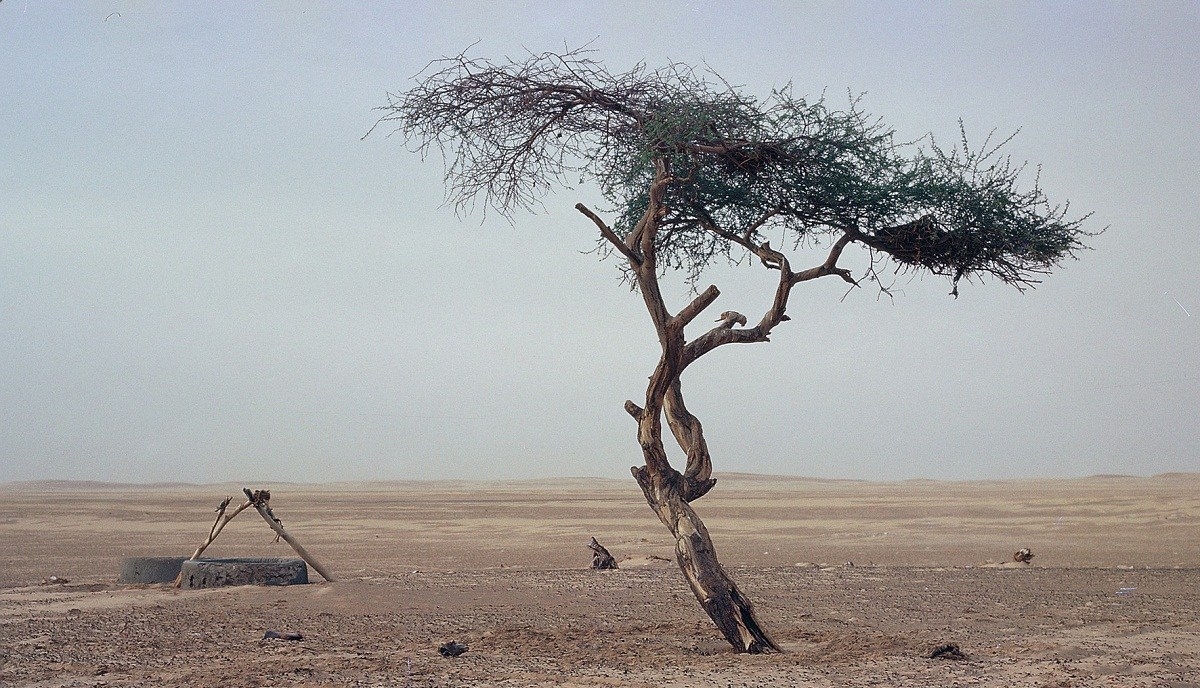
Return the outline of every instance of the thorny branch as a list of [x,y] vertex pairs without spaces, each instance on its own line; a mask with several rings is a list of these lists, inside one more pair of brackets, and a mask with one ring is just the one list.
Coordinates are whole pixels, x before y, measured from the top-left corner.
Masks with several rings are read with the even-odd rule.
[[[795,96],[787,86],[759,99],[712,73],[674,62],[654,70],[641,63],[624,72],[608,70],[585,48],[494,61],[461,54],[430,63],[410,90],[390,96],[378,124],[389,123],[421,154],[440,153],[445,161],[448,200],[460,211],[477,202],[510,218],[517,209],[533,207],[554,187],[592,180],[608,201],[609,222],[581,202],[575,207],[598,227],[601,244],[622,257],[623,271],[644,299],[664,352],[643,407],[631,402],[625,408],[637,419],[659,412],[673,381],[696,359],[722,344],[767,342],[774,327],[785,320],[791,290],[800,283],[834,274],[853,287],[861,283],[840,261],[847,246],[859,242],[870,257],[862,276],[891,293],[878,277],[885,257],[899,272],[918,270],[949,277],[955,295],[960,281],[993,277],[1022,290],[1084,247],[1086,216],[1071,219],[1068,205],[1051,205],[1035,177],[1031,187],[1018,183],[1023,167],[1001,153],[1008,139],[972,147],[961,125],[959,145],[941,146],[931,135],[910,143],[898,143],[892,130],[860,109],[860,98],[851,97],[846,108]],[[686,342],[682,330],[720,296],[715,286],[704,289],[674,315],[667,307],[657,280],[666,272],[679,270],[694,287],[704,269],[721,259],[738,262],[749,256],[778,273],[771,304],[753,327],[736,327],[729,320]],[[783,236],[794,248],[831,240],[828,256],[817,265],[794,273],[783,246],[773,247],[767,236]]]

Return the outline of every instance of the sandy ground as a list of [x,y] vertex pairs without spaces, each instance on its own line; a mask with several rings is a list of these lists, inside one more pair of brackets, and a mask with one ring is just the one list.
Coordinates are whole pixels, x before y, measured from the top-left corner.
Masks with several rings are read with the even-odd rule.
[[[270,485],[273,506],[291,532],[340,579],[283,588],[248,587],[187,591],[154,585],[116,585],[121,557],[188,555],[207,533],[216,504],[241,486],[122,486],[41,483],[0,485],[0,686],[259,686],[318,685],[361,686],[554,685],[577,686],[1200,686],[1200,473],[1145,478],[1103,477],[1064,481],[878,483],[723,475],[713,493],[697,503],[723,558],[786,653],[752,657],[732,653],[702,612],[671,562],[672,544],[630,481],[329,485]],[[255,512],[241,514],[206,554],[210,556],[290,556]],[[590,536],[596,536],[623,564],[619,572],[588,571]],[[1036,553],[1031,566],[993,566],[1024,546]],[[441,658],[436,647],[453,639],[471,648],[459,658]],[[931,649],[957,643],[965,659],[929,659]],[[262,640],[265,630],[298,631],[301,641]],[[41,585],[51,575],[68,583]]]

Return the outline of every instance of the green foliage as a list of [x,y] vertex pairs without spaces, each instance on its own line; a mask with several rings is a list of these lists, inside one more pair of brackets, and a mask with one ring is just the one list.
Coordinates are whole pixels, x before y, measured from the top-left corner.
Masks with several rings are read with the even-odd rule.
[[945,150],[930,137],[915,143],[898,143],[892,130],[862,111],[855,98],[843,109],[831,108],[824,98],[809,101],[784,87],[760,101],[710,74],[677,63],[651,71],[643,65],[615,75],[581,51],[496,63],[459,56],[434,63],[415,88],[392,98],[380,122],[393,122],[423,153],[437,148],[446,160],[450,200],[460,209],[479,201],[509,217],[516,209],[533,207],[546,192],[577,177],[596,181],[616,216],[612,229],[622,236],[632,233],[645,214],[658,163],[666,164],[665,210],[656,220],[656,255],[663,269],[680,269],[693,281],[716,259],[738,260],[781,230],[795,246],[845,236],[892,258],[900,269],[924,270],[958,280],[990,275],[1021,288],[1083,247],[1083,218],[1069,219],[1066,206],[1051,206],[1036,181],[1025,190],[1018,183],[1023,168],[999,152],[1009,140],[972,150],[963,134],[961,144]]

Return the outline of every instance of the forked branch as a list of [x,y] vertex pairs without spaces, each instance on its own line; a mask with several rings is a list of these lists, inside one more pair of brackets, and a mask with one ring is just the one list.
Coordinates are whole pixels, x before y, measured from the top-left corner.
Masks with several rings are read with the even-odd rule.
[[838,275],[845,281],[853,285],[857,285],[849,270],[836,267],[844,249],[852,242],[860,238],[856,232],[847,232],[833,244],[825,262],[818,266],[794,274],[791,279],[793,284],[829,275]]

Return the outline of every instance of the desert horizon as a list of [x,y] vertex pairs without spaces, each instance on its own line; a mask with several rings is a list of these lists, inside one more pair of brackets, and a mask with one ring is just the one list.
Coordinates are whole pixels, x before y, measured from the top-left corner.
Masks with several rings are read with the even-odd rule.
[[[592,475],[567,475],[506,478],[392,478],[312,481],[259,479],[207,481],[157,481],[135,482],[117,480],[40,478],[0,481],[0,489],[24,487],[39,489],[114,489],[134,487],[196,488],[218,486],[241,486],[262,484],[319,487],[387,486],[411,484],[424,485],[458,485],[519,484],[594,482],[630,483],[630,478]],[[736,471],[713,471],[714,478],[730,480],[778,480],[819,483],[905,484],[924,483],[1006,483],[1125,479],[1200,479],[1200,471],[1169,471],[1143,474],[1129,473],[1103,473],[1045,476],[1030,475],[1010,477],[949,479],[945,478],[916,477],[895,479],[850,478],[844,477],[836,478],[797,474]]]
[[[532,562],[503,561],[505,551],[539,552],[534,560],[545,567],[572,568],[587,558],[579,543],[594,536],[631,556],[673,556],[673,543],[646,504],[634,481],[602,478],[549,478],[520,480],[359,481],[336,483],[295,483],[135,484],[82,481],[33,481],[0,483],[0,544],[13,553],[25,538],[44,543],[58,539],[65,554],[75,553],[88,532],[97,538],[117,538],[104,556],[112,567],[119,556],[189,554],[207,532],[214,505],[230,494],[241,502],[241,488],[270,489],[274,510],[317,548],[348,533],[364,540],[351,558],[401,559],[426,568],[530,566]],[[957,481],[909,480],[894,483],[717,472],[717,487],[696,505],[729,565],[785,566],[803,562],[857,562],[890,565],[974,566],[1002,560],[1021,547],[1033,548],[1040,566],[1189,566],[1197,563],[1186,545],[1197,536],[1188,529],[1200,506],[1200,473],[1173,473],[1146,477],[1103,475],[1080,478]],[[212,555],[227,549],[236,557],[258,551],[254,539],[266,526],[242,515],[214,545]],[[119,525],[154,518],[162,520],[140,537],[119,538]],[[10,554],[0,584],[14,584],[22,564]],[[475,553],[450,557],[438,549],[446,542]],[[39,526],[57,528],[52,536],[38,532]],[[525,533],[535,535],[532,542],[518,543]]]

